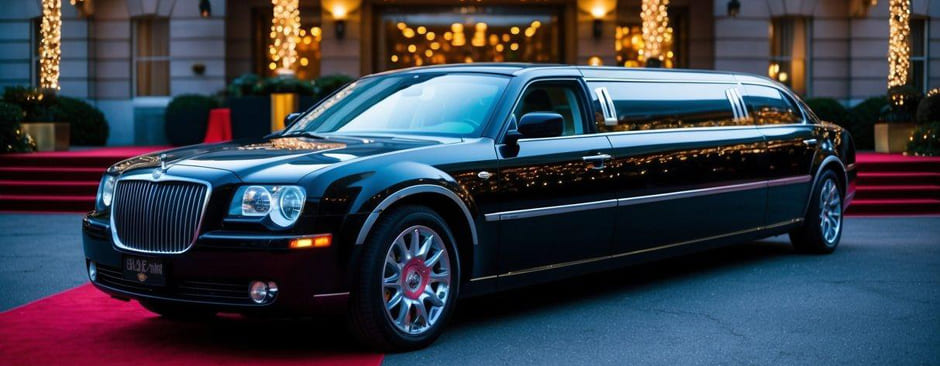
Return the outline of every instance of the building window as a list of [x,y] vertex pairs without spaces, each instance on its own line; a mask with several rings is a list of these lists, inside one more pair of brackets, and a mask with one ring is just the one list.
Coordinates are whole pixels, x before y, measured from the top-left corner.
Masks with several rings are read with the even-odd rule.
[[927,77],[928,33],[928,27],[929,21],[925,18],[911,18],[910,23],[911,57],[910,56],[911,66],[911,85],[925,93],[927,89]]
[[31,37],[30,48],[30,84],[35,87],[39,87],[40,69],[40,64],[41,34],[41,27],[42,17],[31,19],[30,32]]
[[811,23],[810,18],[794,17],[773,18],[770,28],[771,51],[770,62],[768,69],[769,76],[788,86],[798,94],[805,95],[809,94],[808,81],[810,77],[809,63],[807,61],[810,57],[809,53],[811,49],[810,42],[811,32],[809,28]]
[[133,65],[135,96],[166,96],[170,95],[169,84],[169,23],[167,18],[136,18],[134,22],[134,42]]

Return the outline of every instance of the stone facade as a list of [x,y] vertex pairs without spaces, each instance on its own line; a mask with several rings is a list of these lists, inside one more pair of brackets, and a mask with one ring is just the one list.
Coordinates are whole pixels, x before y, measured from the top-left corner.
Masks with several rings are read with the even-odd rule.
[[[67,0],[63,0],[63,29],[61,75],[62,94],[88,99],[105,112],[111,124],[110,145],[163,144],[162,111],[172,96],[189,93],[214,94],[239,75],[257,70],[255,60],[258,47],[252,46],[252,12],[270,7],[270,0],[211,0],[212,16],[200,17],[197,0],[84,0],[90,15],[82,16]],[[771,52],[770,25],[774,18],[801,17],[809,22],[806,95],[833,97],[850,104],[885,92],[887,75],[888,0],[881,0],[873,7],[864,6],[869,0],[741,0],[740,14],[730,18],[725,0],[671,0],[672,6],[686,8],[689,20],[683,51],[687,67],[767,74]],[[322,33],[319,73],[356,76],[381,71],[374,66],[376,22],[387,0],[301,0],[301,9],[313,9]],[[607,65],[617,64],[614,48],[614,28],[624,23],[625,9],[639,9],[640,0],[545,0],[538,2],[557,7],[562,55],[558,62],[584,64],[594,56]],[[0,86],[37,84],[36,39],[41,0],[6,0],[0,18]],[[151,18],[168,19],[169,96],[135,96],[134,19]],[[913,15],[925,28],[925,88],[940,85],[940,0],[912,0]],[[416,7],[451,6],[453,2],[429,0],[401,0],[399,5]],[[512,0],[503,0],[474,6],[525,7],[525,3]],[[337,15],[345,22],[346,30],[344,38],[336,38]],[[600,19],[600,34],[595,36],[596,19]],[[196,73],[196,64],[204,66],[204,72]]]

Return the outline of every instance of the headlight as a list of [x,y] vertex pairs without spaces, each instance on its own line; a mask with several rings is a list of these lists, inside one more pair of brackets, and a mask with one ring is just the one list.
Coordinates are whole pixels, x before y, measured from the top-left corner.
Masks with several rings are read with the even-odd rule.
[[99,187],[96,200],[98,209],[104,209],[110,206],[112,202],[116,180],[117,178],[114,176],[106,174],[102,179]]
[[286,227],[293,225],[300,216],[305,202],[305,192],[303,188],[296,186],[271,186],[253,185],[240,187],[235,194],[229,212],[229,216],[256,217],[266,217],[277,226]]

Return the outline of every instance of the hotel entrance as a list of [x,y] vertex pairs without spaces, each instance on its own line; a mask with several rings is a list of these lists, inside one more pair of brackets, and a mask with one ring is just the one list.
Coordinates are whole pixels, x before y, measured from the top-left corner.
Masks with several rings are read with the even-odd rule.
[[374,55],[373,61],[374,71],[380,71],[435,64],[485,62],[524,62],[565,63],[564,46],[565,29],[564,14],[565,6],[504,4],[488,6],[376,6],[373,26],[374,34]]

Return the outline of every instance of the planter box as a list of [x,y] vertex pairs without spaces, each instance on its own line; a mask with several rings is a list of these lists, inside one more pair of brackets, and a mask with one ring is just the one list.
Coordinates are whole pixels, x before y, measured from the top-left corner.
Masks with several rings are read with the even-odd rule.
[[23,122],[21,125],[23,130],[33,138],[36,143],[38,151],[65,151],[69,149],[70,141],[70,124],[61,122]]
[[299,103],[299,95],[292,93],[273,93],[270,95],[271,103],[271,116],[270,133],[284,129],[285,125],[285,118],[290,114],[298,111]]
[[875,129],[875,151],[881,153],[898,153],[905,152],[911,135],[915,127],[915,123],[876,123],[874,127]]
[[271,121],[271,99],[267,96],[243,96],[245,97],[230,98],[228,103],[231,110],[232,128],[233,139],[253,138],[265,136],[270,133]]

